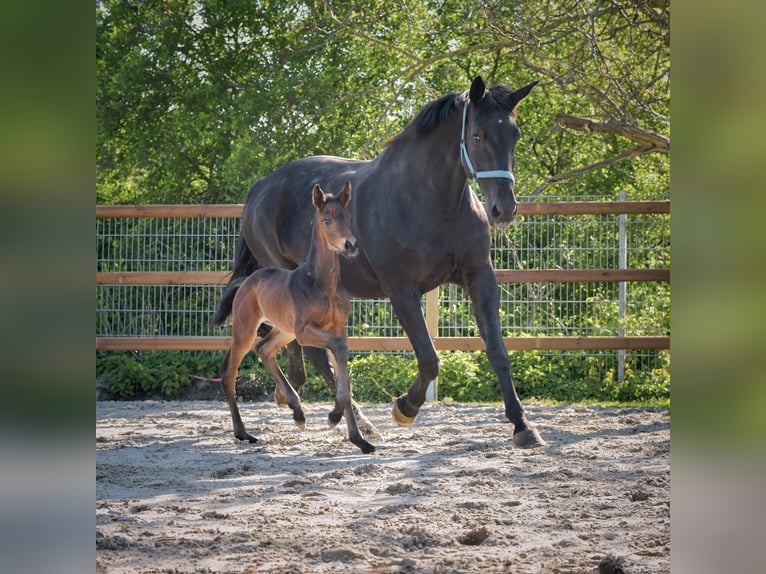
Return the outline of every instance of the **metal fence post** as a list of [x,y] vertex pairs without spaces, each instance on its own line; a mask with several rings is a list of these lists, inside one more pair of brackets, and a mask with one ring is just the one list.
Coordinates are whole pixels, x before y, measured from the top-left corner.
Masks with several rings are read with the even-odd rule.
[[[626,220],[626,214],[623,213],[619,215],[619,269],[627,269],[627,243]],[[626,281],[620,281],[618,285],[619,292],[618,323],[618,337],[625,337],[626,293]],[[618,382],[623,382],[625,373],[625,356],[626,352],[623,348],[618,351]],[[619,200],[622,202],[626,201],[626,191],[622,188],[619,192]]]
[[[439,310],[439,287],[431,291],[426,294],[426,310],[425,314],[427,329],[432,340],[438,336]],[[426,393],[426,401],[431,402],[437,400],[438,386],[438,377],[430,383]]]

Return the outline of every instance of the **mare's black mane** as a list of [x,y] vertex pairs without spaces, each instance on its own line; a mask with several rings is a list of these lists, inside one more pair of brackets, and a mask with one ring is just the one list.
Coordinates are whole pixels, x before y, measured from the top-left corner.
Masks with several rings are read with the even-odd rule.
[[[389,140],[387,144],[404,141],[417,134],[425,135],[442,123],[451,112],[459,107],[460,103],[468,100],[468,92],[461,93],[450,93],[426,104],[415,118],[414,117],[403,131]],[[481,103],[482,108],[491,109],[499,108],[515,116],[516,109],[509,96],[513,91],[504,85],[499,84],[489,89]]]

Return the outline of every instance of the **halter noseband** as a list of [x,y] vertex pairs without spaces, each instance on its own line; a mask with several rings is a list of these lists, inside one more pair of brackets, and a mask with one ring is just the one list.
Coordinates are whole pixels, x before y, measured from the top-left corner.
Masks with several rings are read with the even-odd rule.
[[467,110],[470,101],[465,101],[463,110],[461,131],[460,150],[460,158],[468,179],[473,183],[473,189],[478,198],[477,179],[494,178],[501,178],[511,180],[511,186],[515,185],[515,178],[511,171],[503,170],[476,171],[470,159],[465,143],[465,133]]

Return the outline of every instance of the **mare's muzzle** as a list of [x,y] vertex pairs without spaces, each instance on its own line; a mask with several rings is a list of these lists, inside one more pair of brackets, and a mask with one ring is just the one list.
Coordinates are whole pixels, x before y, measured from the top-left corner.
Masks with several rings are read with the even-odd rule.
[[512,223],[515,219],[518,209],[518,205],[511,190],[510,198],[503,197],[491,202],[488,201],[486,205],[487,214],[492,225],[506,225]]
[[513,180],[509,181],[505,179],[484,180],[483,189],[486,200],[484,206],[490,224],[494,226],[501,226],[510,224],[514,221],[518,211],[518,205],[512,188]]

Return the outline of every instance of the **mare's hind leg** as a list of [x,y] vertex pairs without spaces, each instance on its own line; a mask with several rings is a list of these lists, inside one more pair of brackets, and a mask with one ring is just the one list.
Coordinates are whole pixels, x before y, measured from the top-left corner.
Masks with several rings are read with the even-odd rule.
[[[336,376],[337,368],[331,368],[330,359],[330,355],[327,349],[307,346],[303,350],[306,356],[315,367],[317,371],[323,378],[331,389],[334,397],[337,390]],[[380,439],[381,435],[373,424],[365,415],[357,403],[351,398],[351,406],[354,412],[359,428],[363,435],[376,439]],[[341,414],[339,413],[334,424],[331,417],[330,422],[331,426],[335,426],[340,419]],[[291,374],[292,372],[292,361],[291,363]]]
[[281,399],[292,409],[294,422],[301,429],[305,429],[305,415],[298,395],[281,370],[276,360],[276,356],[280,349],[294,339],[294,334],[280,331],[275,328],[267,336],[256,344],[255,350],[261,360],[276,380],[275,397],[279,406]]
[[254,331],[251,331],[252,335],[248,335],[246,331],[235,327],[230,348],[221,364],[222,388],[230,409],[235,437],[240,440],[247,440],[251,443],[256,443],[257,439],[248,433],[242,421],[235,398],[236,384],[236,375],[242,360],[252,346],[256,337]]
[[302,347],[295,341],[291,341],[285,348],[288,359],[288,373],[287,377],[294,389],[299,392],[306,381],[306,373],[304,363],[304,355]]

